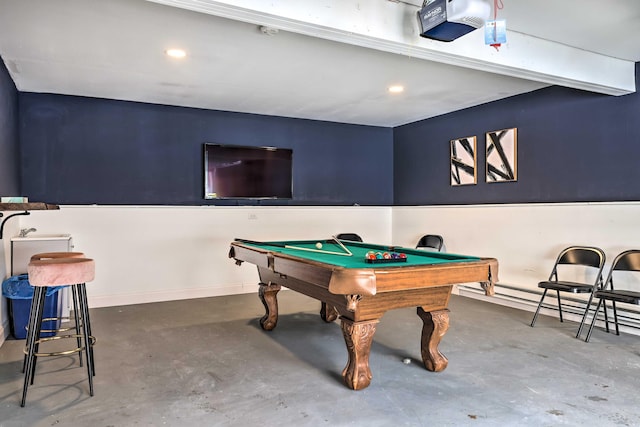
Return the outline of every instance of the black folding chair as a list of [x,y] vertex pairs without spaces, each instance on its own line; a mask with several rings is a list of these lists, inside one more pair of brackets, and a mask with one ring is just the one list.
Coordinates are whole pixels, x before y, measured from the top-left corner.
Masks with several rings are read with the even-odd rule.
[[[543,293],[531,323],[532,328],[535,324],[540,310],[543,304],[544,298],[549,290],[555,290],[557,293],[557,297],[560,322],[563,322],[562,307],[561,303],[560,292],[567,292],[576,294],[581,293],[590,293],[586,308],[583,315],[576,337],[579,337],[595,292],[597,290],[602,288],[602,272],[605,261],[605,254],[601,249],[593,247],[572,246],[565,249],[558,256],[548,280],[539,283],[537,287],[545,289]],[[559,280],[558,267],[562,265],[585,266],[587,271],[594,271],[595,277],[592,283],[585,283]]]
[[640,272],[640,250],[629,250],[621,253],[614,259],[612,266],[605,281],[602,289],[595,292],[594,297],[599,299],[589,329],[585,342],[589,341],[601,305],[604,305],[606,331],[609,332],[609,321],[607,317],[607,312],[606,301],[612,302],[616,335],[619,335],[619,327],[617,313],[616,303],[620,303],[640,305],[640,292],[628,289],[614,289],[614,272],[618,271],[633,272]]
[[443,244],[443,240],[442,236],[438,235],[425,235],[421,237],[416,246],[417,249],[424,248],[431,248],[437,251],[441,251]]
[[357,234],[353,233],[341,233],[336,236],[339,240],[346,240],[350,241],[363,242],[362,238]]

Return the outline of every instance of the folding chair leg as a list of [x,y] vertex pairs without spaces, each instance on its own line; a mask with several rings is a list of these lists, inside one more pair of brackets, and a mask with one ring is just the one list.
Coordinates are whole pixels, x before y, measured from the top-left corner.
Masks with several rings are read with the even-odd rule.
[[604,315],[605,323],[605,329],[607,333],[610,333],[609,322],[608,313],[607,309],[606,300],[602,299]]
[[547,293],[548,289],[545,289],[539,302],[538,306],[531,323],[530,326],[533,327],[534,327],[535,324],[540,310],[544,299]]
[[591,293],[591,294],[586,305],[585,311],[581,320],[576,337],[577,338],[579,338],[584,325],[587,318],[588,312],[592,303],[594,293]]
[[[585,342],[589,342],[594,326],[600,307],[603,301],[604,300],[600,299],[597,304],[596,309],[589,328],[586,338],[585,337]],[[605,314],[606,312],[606,303],[604,308]]]
[[557,298],[558,302],[559,316],[560,322],[563,322],[562,308],[561,304],[560,291],[557,291]]
[[619,328],[617,315],[617,311],[615,301],[612,301],[614,317],[614,322],[616,331],[616,335],[619,335]]

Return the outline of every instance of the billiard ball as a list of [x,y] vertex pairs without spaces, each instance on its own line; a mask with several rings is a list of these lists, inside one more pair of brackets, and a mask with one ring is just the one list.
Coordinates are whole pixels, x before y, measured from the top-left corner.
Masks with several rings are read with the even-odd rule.
[[315,243],[317,244],[315,245],[317,249],[322,249],[323,246],[322,243],[318,242],[319,243]]
[[386,252],[384,253],[383,254],[383,258],[386,259],[391,259],[391,255],[387,252]]
[[400,253],[399,256],[401,259],[405,259],[407,258],[406,254],[402,253]]

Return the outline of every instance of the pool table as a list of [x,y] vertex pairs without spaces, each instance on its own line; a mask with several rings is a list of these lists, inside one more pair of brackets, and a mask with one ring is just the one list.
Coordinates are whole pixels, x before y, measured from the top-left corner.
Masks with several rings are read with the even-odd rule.
[[[327,322],[333,322],[339,316],[348,354],[348,362],[342,373],[345,384],[353,390],[365,389],[370,383],[372,376],[369,366],[369,354],[377,323],[387,310],[415,306],[423,323],[421,343],[422,360],[426,369],[437,372],[445,369],[449,361],[437,348],[449,325],[448,303],[453,285],[458,283],[479,282],[487,295],[492,295],[497,276],[498,264],[496,259],[476,257],[333,239],[263,242],[237,239],[231,243],[229,255],[238,265],[245,262],[257,265],[259,276],[259,296],[267,312],[260,320],[261,327],[267,331],[275,328],[278,318],[277,293],[283,286],[321,301],[321,318]],[[371,252],[406,254],[406,259],[366,261],[366,255]]]

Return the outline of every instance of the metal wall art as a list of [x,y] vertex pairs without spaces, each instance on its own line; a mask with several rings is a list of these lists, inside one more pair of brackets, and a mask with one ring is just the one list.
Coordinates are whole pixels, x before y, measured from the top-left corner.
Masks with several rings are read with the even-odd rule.
[[476,136],[471,136],[450,141],[451,161],[451,186],[476,184],[477,179],[476,156]]
[[517,128],[511,128],[486,133],[486,182],[504,182],[517,181]]

